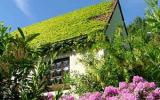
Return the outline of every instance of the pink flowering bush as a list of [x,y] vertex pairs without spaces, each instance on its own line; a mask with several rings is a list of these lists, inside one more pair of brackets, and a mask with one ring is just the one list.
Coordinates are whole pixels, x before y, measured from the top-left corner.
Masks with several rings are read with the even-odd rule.
[[62,97],[58,100],[74,100],[74,97],[70,95],[66,96],[68,95]]
[[48,92],[47,96],[48,100],[53,100],[53,94],[50,92]]
[[[132,82],[132,83],[121,82],[119,83],[119,87],[115,87],[111,86],[106,87],[102,93],[100,92],[87,93],[79,97],[78,100],[160,100],[160,88],[156,87],[156,84],[153,82],[148,82],[141,77],[137,76],[134,76]],[[77,100],[72,96],[64,96],[59,100]]]

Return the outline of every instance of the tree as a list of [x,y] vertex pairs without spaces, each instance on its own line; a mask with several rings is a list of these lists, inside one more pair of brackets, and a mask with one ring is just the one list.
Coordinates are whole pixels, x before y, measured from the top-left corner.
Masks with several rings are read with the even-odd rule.
[[144,33],[142,34],[149,32],[150,30],[146,22],[146,19],[145,18],[137,17],[135,19],[127,28],[129,34],[141,34]]
[[151,28],[153,32],[160,33],[160,9],[158,5],[158,0],[145,0],[148,6],[146,13],[146,21],[147,23]]

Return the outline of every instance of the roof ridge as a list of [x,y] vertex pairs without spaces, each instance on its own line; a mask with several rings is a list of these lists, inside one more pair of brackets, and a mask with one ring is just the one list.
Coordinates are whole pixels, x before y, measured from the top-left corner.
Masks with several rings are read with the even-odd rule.
[[107,23],[110,23],[112,16],[114,12],[119,1],[120,0],[112,0],[112,10],[110,14],[108,15],[109,19],[108,18]]

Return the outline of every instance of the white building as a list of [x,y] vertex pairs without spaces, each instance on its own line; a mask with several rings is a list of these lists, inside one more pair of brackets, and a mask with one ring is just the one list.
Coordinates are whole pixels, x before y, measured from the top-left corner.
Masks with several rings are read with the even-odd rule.
[[[126,28],[120,4],[118,0],[114,0],[112,1],[104,2],[99,4],[80,9],[61,16],[59,16],[37,23],[26,27],[22,30],[26,30],[28,34],[31,34],[37,32],[41,34],[31,43],[32,48],[33,47],[38,47],[42,46],[43,54],[50,54],[50,52],[55,52],[59,53],[57,59],[52,62],[51,65],[53,65],[51,72],[50,78],[51,84],[50,84],[53,90],[56,88],[56,85],[52,85],[52,82],[60,83],[62,84],[57,84],[59,86],[63,86],[63,73],[66,72],[70,72],[72,75],[75,71],[76,72],[83,74],[85,73],[85,69],[83,64],[79,62],[79,58],[81,57],[81,52],[77,51],[77,48],[82,49],[79,51],[84,51],[88,49],[94,42],[92,41],[97,34],[103,34],[109,36],[114,33],[118,25],[122,27],[123,34],[127,34]],[[103,55],[103,50],[99,50],[99,55]],[[91,43],[91,45],[86,47],[85,42],[90,43]],[[92,37],[93,39],[88,39],[91,37],[88,35],[93,35]]]

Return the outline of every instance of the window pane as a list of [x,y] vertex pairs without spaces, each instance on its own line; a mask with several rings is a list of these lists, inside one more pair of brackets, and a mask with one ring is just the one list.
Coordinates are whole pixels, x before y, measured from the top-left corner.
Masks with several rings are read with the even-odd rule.
[[59,70],[56,70],[56,75],[54,76],[62,76],[62,72],[60,68]]
[[57,64],[56,62],[56,69],[61,68],[61,66],[62,62],[58,62]]
[[66,67],[65,66],[63,70],[65,71],[68,71],[69,69],[69,67],[67,66]]
[[65,72],[69,72],[69,56],[68,58],[64,58],[55,60],[51,65],[53,69],[52,68],[50,72],[50,76],[49,83],[50,85],[55,83],[60,84],[64,83],[63,82],[63,75]]
[[64,67],[65,67],[69,65],[69,61],[65,60],[67,61],[63,61]]

